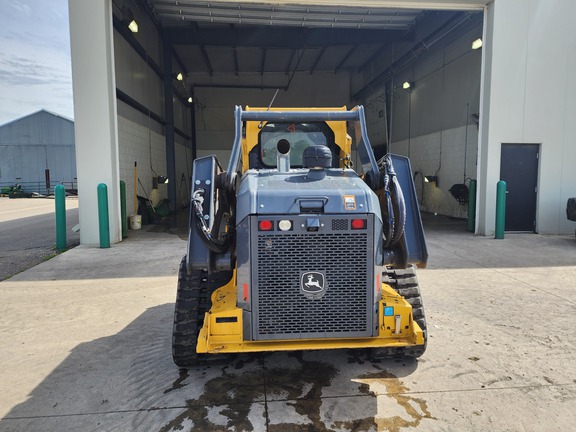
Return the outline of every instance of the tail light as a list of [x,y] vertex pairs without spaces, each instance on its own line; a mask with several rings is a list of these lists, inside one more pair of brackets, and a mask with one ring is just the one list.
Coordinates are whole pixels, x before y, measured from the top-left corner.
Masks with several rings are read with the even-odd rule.
[[351,221],[351,225],[352,229],[357,230],[367,229],[366,228],[367,224],[367,220],[365,219],[354,219]]
[[260,220],[258,226],[260,231],[271,231],[273,228],[273,222],[270,220]]

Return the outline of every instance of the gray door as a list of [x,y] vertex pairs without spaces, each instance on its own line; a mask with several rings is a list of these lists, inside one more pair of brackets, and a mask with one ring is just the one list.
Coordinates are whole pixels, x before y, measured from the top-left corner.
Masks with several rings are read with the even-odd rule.
[[505,231],[525,231],[534,232],[536,225],[536,213],[538,170],[539,144],[502,144],[501,156],[500,179],[505,181],[507,186],[505,226]]

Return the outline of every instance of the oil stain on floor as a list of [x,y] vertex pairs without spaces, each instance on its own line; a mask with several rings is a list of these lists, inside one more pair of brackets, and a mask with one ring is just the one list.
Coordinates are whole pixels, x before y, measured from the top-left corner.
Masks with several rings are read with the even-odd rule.
[[398,378],[385,370],[380,371],[363,375],[353,381],[369,386],[370,390],[377,398],[377,412],[375,417],[375,421],[378,431],[400,432],[403,428],[417,428],[423,419],[435,419],[430,413],[428,409],[427,403],[424,399],[413,397],[408,394],[410,389]]
[[[417,427],[423,419],[433,419],[424,400],[408,395],[409,390],[402,381],[379,364],[371,362],[352,350],[347,364],[337,366],[329,361],[324,361],[320,358],[308,359],[304,352],[293,352],[286,355],[282,364],[270,360],[269,356],[263,355],[247,360],[259,362],[260,369],[241,372],[245,359],[224,367],[220,375],[205,382],[200,398],[186,400],[186,408],[162,428],[161,432],[182,431],[267,431],[271,432],[298,431],[387,431],[396,432]],[[358,384],[354,397],[367,397],[374,402],[372,415],[336,421],[332,416],[338,417],[338,413],[331,411],[338,396],[327,397],[323,392],[334,383],[340,380],[339,386],[347,386],[351,381]],[[294,412],[289,421],[279,423],[271,422],[269,413],[270,399]],[[182,371],[179,377],[166,392],[182,389],[193,384],[194,374]],[[358,364],[366,372],[352,379],[340,369],[348,367],[350,363]]]

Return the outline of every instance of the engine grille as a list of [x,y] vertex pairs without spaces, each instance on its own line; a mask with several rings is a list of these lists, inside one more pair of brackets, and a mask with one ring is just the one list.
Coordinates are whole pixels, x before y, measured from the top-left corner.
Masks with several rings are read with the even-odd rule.
[[[256,271],[257,289],[252,307],[254,313],[253,334],[255,340],[371,336],[372,289],[370,281],[373,266],[367,231],[360,233],[352,232],[308,233],[296,234],[258,233],[256,250]],[[325,274],[327,286],[326,292],[321,299],[308,299],[301,290],[300,281],[302,272],[319,271]]]

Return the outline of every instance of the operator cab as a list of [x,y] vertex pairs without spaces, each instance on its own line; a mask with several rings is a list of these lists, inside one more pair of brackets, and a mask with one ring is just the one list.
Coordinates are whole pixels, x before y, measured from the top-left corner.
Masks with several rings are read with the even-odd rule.
[[290,146],[290,164],[291,168],[303,168],[303,156],[306,149],[313,146],[324,146],[328,148],[332,156],[331,160],[330,167],[335,168],[339,168],[339,148],[335,142],[334,133],[330,127],[324,122],[296,123],[268,122],[260,129],[258,136],[258,142],[249,153],[249,169],[273,169],[277,167],[277,146],[280,141],[285,140],[289,142]]

